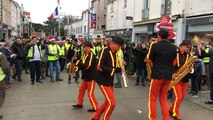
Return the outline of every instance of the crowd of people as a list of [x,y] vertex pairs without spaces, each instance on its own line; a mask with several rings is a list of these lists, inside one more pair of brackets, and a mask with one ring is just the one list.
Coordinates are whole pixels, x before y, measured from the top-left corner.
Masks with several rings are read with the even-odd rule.
[[[185,40],[178,46],[175,45],[172,40],[167,39],[169,35],[167,29],[160,29],[155,40],[153,37],[149,42],[143,42],[137,45],[133,42],[130,46],[125,43],[123,38],[116,36],[112,37],[110,41],[106,40],[105,41],[97,40],[92,42],[86,41],[80,44],[76,38],[63,40],[58,40],[54,38],[48,40],[35,37],[28,39],[17,38],[11,46],[9,42],[2,42],[0,50],[0,108],[4,100],[5,94],[5,88],[8,89],[12,87],[12,79],[16,80],[20,82],[23,80],[22,73],[23,66],[26,74],[30,74],[31,85],[38,84],[43,84],[42,79],[49,78],[52,83],[56,81],[63,81],[64,79],[60,77],[60,73],[64,71],[68,71],[70,63],[74,64],[75,71],[74,77],[68,76],[68,84],[72,83],[72,78],[74,78],[75,83],[79,83],[78,79],[81,76],[82,81],[79,89],[79,93],[77,103],[72,106],[74,108],[82,108],[83,106],[84,95],[87,89],[88,95],[92,108],[88,109],[88,112],[95,112],[91,120],[99,120],[103,112],[103,119],[109,120],[112,113],[116,105],[116,101],[114,97],[114,88],[122,88],[122,74],[133,62],[133,73],[135,73],[135,85],[137,86],[141,84],[144,87],[150,83],[149,104],[149,120],[156,119],[156,100],[159,95],[159,97],[162,109],[162,118],[165,120],[169,120],[169,114],[177,120],[180,120],[180,113],[179,111],[180,105],[183,100],[188,88],[188,84],[191,83],[191,88],[189,93],[193,97],[198,97],[198,92],[201,90],[202,86],[207,86],[210,90],[210,100],[206,101],[205,104],[213,104],[213,53],[212,44],[201,42],[198,44],[192,44],[190,40]],[[175,72],[186,63],[190,56],[195,55],[199,58],[194,64],[194,72],[188,74],[170,90],[168,92],[168,87]],[[106,99],[103,104],[99,107],[94,92],[95,86],[96,82]],[[169,108],[167,104],[167,98],[170,98],[174,96],[174,101]],[[147,66],[151,66],[151,74],[147,67]],[[114,75],[118,81],[114,83]],[[125,66],[125,69],[121,68],[121,64]],[[6,85],[2,82],[4,78]],[[80,70],[82,74],[78,74]],[[56,75],[54,77],[54,71]]]

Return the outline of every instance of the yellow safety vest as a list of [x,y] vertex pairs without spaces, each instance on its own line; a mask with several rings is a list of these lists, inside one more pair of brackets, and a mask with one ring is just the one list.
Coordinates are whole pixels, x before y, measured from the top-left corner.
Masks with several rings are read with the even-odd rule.
[[[210,57],[204,57],[203,60],[203,62],[207,64],[208,63],[210,62]],[[209,52],[209,48],[206,48],[205,52],[208,53]]]
[[65,47],[68,52],[69,47],[70,49],[71,44],[65,43]]
[[[27,57],[29,58],[33,58],[34,53],[32,52],[34,52],[33,49],[34,45],[33,47],[32,45],[28,51],[28,53]],[[41,59],[42,57],[41,46],[38,46],[40,55]]]
[[65,47],[64,46],[60,47],[59,45],[59,55],[61,56],[65,55]]
[[[57,54],[58,53],[57,49],[58,51],[57,46],[58,45],[54,45],[50,44],[48,47],[49,53],[53,54]],[[48,61],[53,61],[58,60],[58,57],[56,56],[49,56],[48,54]]]
[[[2,67],[0,67],[0,81],[3,81],[6,75],[4,73],[2,69]],[[0,51],[0,56],[2,54]]]

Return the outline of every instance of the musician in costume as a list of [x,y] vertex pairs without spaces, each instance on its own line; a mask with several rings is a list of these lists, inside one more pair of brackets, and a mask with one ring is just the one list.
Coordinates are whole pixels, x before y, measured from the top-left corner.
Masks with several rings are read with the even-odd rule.
[[93,116],[92,120],[99,120],[102,114],[104,113],[103,118],[103,120],[110,120],[110,116],[111,116],[114,109],[116,105],[116,101],[114,96],[113,81],[114,77],[114,73],[116,73],[121,72],[121,68],[117,68],[116,66],[118,66],[116,60],[117,59],[119,59],[116,56],[116,52],[120,49],[124,42],[124,41],[121,37],[115,36],[114,36],[111,41],[110,45],[102,49],[100,52],[97,68],[98,72],[98,77],[97,82],[105,98],[105,100],[103,104],[99,107]]
[[96,58],[92,51],[91,52],[92,44],[88,41],[87,41],[83,43],[82,44],[84,54],[82,60],[80,60],[74,59],[73,62],[76,63],[76,71],[82,70],[82,81],[81,85],[79,89],[78,101],[77,104],[72,106],[74,108],[82,108],[83,106],[83,101],[86,90],[87,90],[89,99],[92,106],[92,108],[87,110],[89,111],[87,112],[95,112],[97,110],[98,104],[94,94],[94,91],[96,82],[96,72],[97,74],[96,65],[97,67],[96,61],[97,63]]
[[177,47],[172,44],[169,42],[167,38],[168,38],[169,34],[168,30],[164,28],[161,28],[157,34],[158,42],[151,45],[150,50],[147,57],[147,63],[152,64],[153,64],[152,72],[151,77],[151,81],[149,93],[149,104],[148,102],[149,113],[148,118],[149,116],[149,120],[156,120],[156,106],[157,98],[159,97],[162,113],[162,119],[165,120],[170,120],[169,112],[168,108],[167,99],[167,95],[168,87],[172,79],[173,69],[173,64],[176,59]]
[[[180,120],[180,110],[179,112],[181,102],[183,101],[187,91],[189,79],[190,78],[190,74],[187,75],[180,81],[176,84],[174,85],[173,89],[175,94],[175,98],[173,102],[170,107],[169,111],[172,117],[176,120]],[[183,41],[180,45],[179,51],[178,51],[176,60],[177,60],[176,68],[177,68],[176,70],[182,66],[186,63],[190,56],[190,54],[191,42],[188,40],[183,40]]]

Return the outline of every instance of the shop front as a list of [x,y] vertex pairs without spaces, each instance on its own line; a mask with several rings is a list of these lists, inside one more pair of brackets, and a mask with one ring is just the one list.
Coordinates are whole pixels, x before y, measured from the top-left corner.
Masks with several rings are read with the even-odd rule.
[[120,36],[126,39],[131,40],[132,36],[132,29],[119,29],[115,30],[109,30],[103,31],[103,35],[107,38],[108,37],[116,36]]
[[187,18],[187,38],[191,40],[193,40],[194,44],[196,44],[201,41],[206,42],[213,42],[213,15],[209,15],[207,16],[203,16]]

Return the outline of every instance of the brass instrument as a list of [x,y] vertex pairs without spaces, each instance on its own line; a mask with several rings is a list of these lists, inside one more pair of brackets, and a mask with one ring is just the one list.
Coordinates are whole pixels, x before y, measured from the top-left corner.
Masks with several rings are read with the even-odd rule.
[[68,65],[68,75],[71,76],[75,74],[76,70],[76,65],[77,64],[73,63],[73,60],[77,58],[77,52],[80,50],[76,50],[72,59],[72,63],[71,61]]
[[173,74],[172,79],[172,81],[169,86],[168,90],[169,90],[177,83],[189,73],[193,73],[192,72],[194,69],[194,64],[198,59],[198,57],[196,56],[192,56],[190,57],[189,57],[188,61],[181,67],[179,68],[177,72]]
[[151,81],[151,77],[152,69],[152,64],[150,64],[146,63],[147,77],[146,75],[147,79],[147,80]]
[[120,73],[122,73],[122,77],[124,85],[124,87],[128,87],[128,78],[125,70],[124,61],[122,58],[119,58],[119,64],[121,68],[122,72]]

